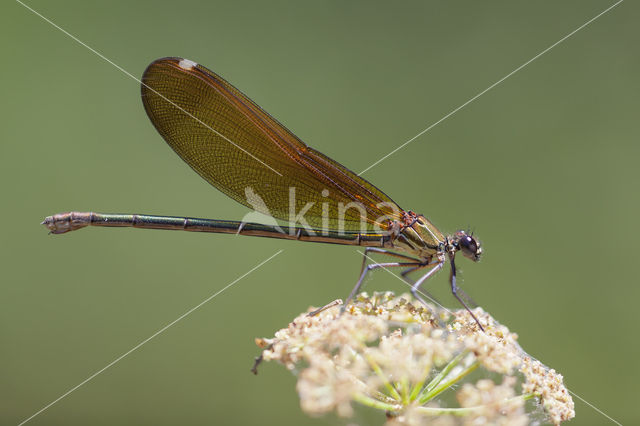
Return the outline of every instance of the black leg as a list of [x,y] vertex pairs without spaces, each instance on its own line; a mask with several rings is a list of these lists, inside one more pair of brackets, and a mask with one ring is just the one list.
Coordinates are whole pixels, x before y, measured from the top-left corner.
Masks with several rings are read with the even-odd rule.
[[312,311],[307,314],[307,316],[314,316],[325,310],[342,303],[342,299],[337,299],[329,303],[324,306]]
[[421,294],[425,294],[429,298],[441,306],[430,294],[425,291],[421,291],[420,287],[425,281],[442,268],[444,262],[438,262],[425,265],[420,269],[428,267],[432,268],[426,273],[422,276],[412,285],[411,290],[412,295],[424,305],[428,307],[428,303],[422,298]]
[[359,290],[362,284],[367,273],[372,270],[380,268],[395,267],[407,267],[418,266],[420,262],[400,262],[378,263],[367,265],[366,264],[367,257],[365,253],[363,265],[360,276],[356,284],[348,297],[343,305],[341,309],[341,314],[345,311],[347,306]]
[[[411,268],[406,270],[401,273],[402,278],[412,287],[412,293],[415,298],[415,294],[413,288],[415,286],[416,282],[412,280],[408,277],[408,274],[425,268],[429,268],[434,266],[433,262],[428,264],[425,264]],[[443,308],[443,305],[431,294],[427,291],[423,289],[416,289],[415,292],[418,292],[426,297],[437,305]],[[425,302],[421,299],[417,297],[416,298],[423,303]],[[431,272],[428,274],[432,274]]]
[[377,253],[399,258],[409,260],[413,262],[420,262],[420,259],[410,256],[404,254],[398,253],[385,249],[373,247],[367,247],[364,252],[365,256],[365,259],[368,258],[367,253]]
[[457,292],[460,296],[466,303],[471,309],[477,308],[479,306],[462,288],[458,287],[457,288]]
[[481,330],[484,332],[484,329],[477,318],[461,298],[458,294],[458,289],[456,283],[456,269],[454,259],[454,255],[449,253],[449,257],[451,268],[450,280],[451,284],[451,290],[453,294],[469,313],[475,321]]
[[371,253],[383,254],[398,258],[409,260],[409,261],[419,263],[420,261],[419,259],[406,255],[393,252],[385,249],[372,247],[366,247],[364,253],[363,260],[360,274],[363,272],[368,259],[372,259],[367,254]]
[[[366,275],[365,269],[367,261],[372,258],[367,254],[372,253],[383,254],[394,257],[408,260],[416,265],[420,265],[420,259],[415,258],[407,255],[398,253],[385,249],[373,247],[367,247],[364,252],[362,265],[360,273],[361,275],[359,282],[361,286],[362,275],[364,271]],[[355,294],[356,288],[355,288],[343,306],[343,311],[347,305]],[[359,287],[357,284],[356,287]]]

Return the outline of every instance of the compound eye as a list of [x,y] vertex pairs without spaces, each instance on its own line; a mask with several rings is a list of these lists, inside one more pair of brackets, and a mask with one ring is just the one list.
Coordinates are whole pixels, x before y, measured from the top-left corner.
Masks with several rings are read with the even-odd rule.
[[459,243],[463,252],[467,252],[466,253],[475,255],[478,249],[477,245],[475,241],[472,237],[468,236],[464,236],[460,241]]

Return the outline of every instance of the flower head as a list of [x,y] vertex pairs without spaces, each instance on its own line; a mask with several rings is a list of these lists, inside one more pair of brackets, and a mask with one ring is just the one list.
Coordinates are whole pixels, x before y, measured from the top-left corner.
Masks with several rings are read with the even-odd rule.
[[286,327],[276,332],[274,338],[255,340],[263,349],[261,357],[264,361],[277,361],[298,374],[297,389],[303,411],[315,415],[333,411],[343,417],[351,417],[355,403],[386,411],[389,425],[444,424],[495,424],[524,425],[531,422],[531,404],[526,404],[527,400],[538,400],[547,421],[557,424],[574,417],[573,402],[562,382],[562,376],[527,355],[517,343],[517,336],[480,308],[475,308],[474,313],[485,329],[484,334],[466,309],[449,313],[432,307],[426,308],[406,295],[397,298],[392,292],[368,294],[360,293],[341,316],[340,306],[332,306],[313,315],[302,313]]

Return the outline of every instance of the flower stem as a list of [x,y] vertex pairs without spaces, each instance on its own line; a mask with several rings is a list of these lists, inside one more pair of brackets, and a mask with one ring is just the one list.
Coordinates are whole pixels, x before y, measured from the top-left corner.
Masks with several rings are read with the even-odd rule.
[[393,385],[388,381],[386,376],[376,362],[370,357],[365,355],[365,358],[372,368],[376,374],[382,381],[385,387],[391,396],[398,401],[402,401],[402,398]]
[[377,409],[388,411],[399,411],[404,407],[400,404],[391,404],[383,402],[368,396],[360,393],[353,394],[353,399],[358,402],[366,406]]
[[402,402],[405,406],[406,405],[410,402],[409,395],[410,386],[408,378],[406,376],[401,379],[400,383],[400,387],[402,394]]
[[[424,406],[416,407],[417,411],[423,414],[432,416],[443,415],[465,416],[471,414],[475,411],[483,410],[487,407],[483,405],[478,405],[478,406],[459,408],[447,408],[425,407]],[[524,394],[515,397],[509,398],[504,400],[503,403],[506,404],[520,400],[525,401],[536,396],[532,394]]]
[[453,358],[431,381],[425,388],[425,392],[429,392],[437,386],[463,359],[468,353],[468,351],[463,351]]
[[476,361],[469,366],[463,370],[459,374],[452,378],[437,386],[433,389],[423,394],[419,401],[421,405],[426,403],[445,390],[475,370],[480,364]]

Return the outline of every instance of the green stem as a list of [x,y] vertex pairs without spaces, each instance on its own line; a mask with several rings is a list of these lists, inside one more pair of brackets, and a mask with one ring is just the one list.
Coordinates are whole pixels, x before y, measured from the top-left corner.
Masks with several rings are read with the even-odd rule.
[[464,358],[469,352],[467,349],[453,358],[431,381],[425,388],[425,392],[429,392],[437,386]]
[[434,389],[468,354],[470,352],[466,350],[458,354],[425,386],[424,385],[426,378],[418,383],[417,383],[412,392],[410,398],[411,401],[421,398],[427,393]]
[[[413,409],[423,414],[431,416],[445,415],[464,416],[471,414],[476,411],[486,408],[483,404],[478,406],[459,408],[441,408],[420,406]],[[396,404],[386,403],[361,393],[357,393],[353,395],[353,399],[361,404],[372,408],[394,412],[398,412],[406,407],[401,404]],[[521,399],[523,402],[536,397],[534,394],[525,394],[506,399],[502,403],[509,403]]]
[[410,402],[409,397],[409,391],[410,387],[408,378],[406,376],[401,379],[400,383],[400,387],[402,394],[402,402],[405,406],[406,405]]
[[419,402],[421,405],[426,403],[451,386],[475,370],[480,364],[476,361],[456,376],[439,385],[430,391],[427,392],[420,397]]
[[[475,411],[481,410],[486,408],[483,404],[478,406],[459,408],[447,408],[425,407],[422,406],[414,408],[420,413],[432,416],[443,415],[465,416],[471,414]],[[525,394],[510,398],[504,400],[503,403],[509,403],[520,399],[524,401],[531,399],[536,396],[532,394]]]
[[356,393],[353,397],[354,400],[366,406],[387,411],[399,411],[404,407],[400,404],[391,404],[383,402],[360,393]]
[[392,397],[399,401],[402,401],[402,398],[393,385],[389,382],[379,366],[369,357],[365,355],[365,358],[372,368],[376,374],[382,381],[385,387]]
[[416,383],[413,387],[411,392],[409,396],[409,401],[413,401],[417,399],[424,386],[424,381],[425,383],[428,372],[425,375],[425,379],[422,380]]

